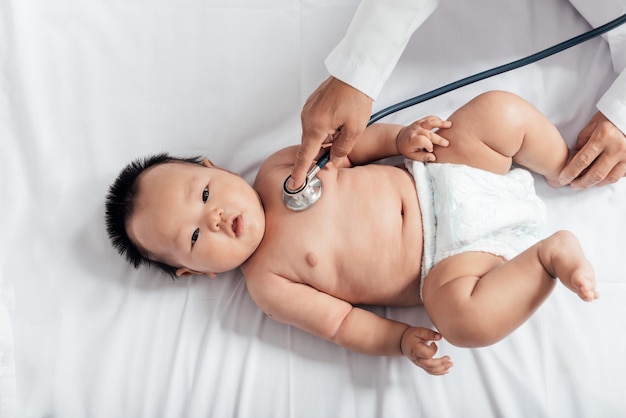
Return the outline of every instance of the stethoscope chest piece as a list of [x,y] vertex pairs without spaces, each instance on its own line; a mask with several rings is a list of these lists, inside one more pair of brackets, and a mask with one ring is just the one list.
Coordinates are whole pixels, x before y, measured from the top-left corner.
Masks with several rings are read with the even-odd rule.
[[307,176],[304,184],[299,188],[295,190],[291,190],[286,186],[291,176],[287,176],[283,185],[283,193],[282,198],[283,202],[287,208],[293,211],[302,211],[310,207],[319,200],[322,194],[323,188],[321,180],[315,176]]

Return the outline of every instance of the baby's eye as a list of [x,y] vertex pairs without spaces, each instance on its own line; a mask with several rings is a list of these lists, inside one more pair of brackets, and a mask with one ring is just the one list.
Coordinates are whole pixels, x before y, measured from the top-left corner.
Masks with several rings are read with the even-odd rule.
[[192,235],[191,239],[192,247],[195,244],[198,238],[199,234],[199,228],[196,228]]
[[209,196],[209,192],[208,187],[205,187],[202,193],[202,199],[203,203],[207,203],[205,202],[207,201]]

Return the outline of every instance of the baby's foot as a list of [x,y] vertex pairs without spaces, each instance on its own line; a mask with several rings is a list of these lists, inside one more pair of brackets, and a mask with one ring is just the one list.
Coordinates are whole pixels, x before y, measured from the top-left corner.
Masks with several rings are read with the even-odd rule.
[[582,249],[576,237],[570,231],[560,231],[545,240],[551,250],[549,253],[549,261],[547,266],[552,273],[568,288],[579,296],[582,300],[590,302],[598,298],[599,294],[596,288],[595,276],[593,268],[585,257]]
[[555,188],[559,188],[563,187],[563,184],[560,183],[560,180],[558,176],[545,176],[546,183],[552,187]]

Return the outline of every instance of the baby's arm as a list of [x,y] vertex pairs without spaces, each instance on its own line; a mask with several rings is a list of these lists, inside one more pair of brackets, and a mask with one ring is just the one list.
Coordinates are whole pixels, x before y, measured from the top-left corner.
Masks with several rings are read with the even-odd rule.
[[420,119],[408,126],[389,124],[371,124],[359,138],[348,158],[352,165],[363,165],[384,158],[401,155],[420,161],[434,161],[436,157],[433,153],[434,145],[447,146],[449,142],[432,130],[443,128],[451,128],[451,122],[442,120],[434,115]]
[[[347,159],[342,162],[341,166],[346,167],[365,164],[385,158],[402,155],[415,160],[424,161],[435,161],[434,145],[445,147],[449,144],[448,140],[435,133],[433,129],[450,128],[451,122],[442,120],[435,116],[429,116],[418,120],[408,126],[392,124],[374,124],[368,127],[360,137]],[[262,164],[257,175],[257,179],[263,178],[269,171],[281,166],[293,166],[299,146],[292,146],[283,149],[273,154]],[[321,155],[325,151],[319,151]]]
[[433,358],[437,348],[435,343],[427,343],[441,338],[440,334],[428,329],[411,327],[406,324],[381,317],[369,311],[355,307],[346,302],[319,291],[307,285],[294,282],[273,274],[269,274],[264,277],[247,280],[248,288],[257,305],[269,316],[276,320],[295,326],[314,335],[333,342],[345,348],[371,355],[388,356],[404,355],[431,374],[437,375],[447,373],[452,364],[447,356],[437,359]]
[[481,94],[454,112],[446,122],[432,115],[419,120],[408,126],[381,124],[372,124],[360,138],[349,158],[353,165],[364,164],[378,159],[400,154],[412,159],[429,162],[433,161],[463,164],[502,174],[507,173],[514,162],[544,176],[550,185],[559,187],[559,174],[569,159],[569,151],[566,143],[555,126],[537,109],[520,97],[500,90]]

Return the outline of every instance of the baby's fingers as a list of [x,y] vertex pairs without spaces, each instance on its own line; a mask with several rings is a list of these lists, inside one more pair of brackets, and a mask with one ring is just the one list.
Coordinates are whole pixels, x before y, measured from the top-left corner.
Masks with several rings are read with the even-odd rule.
[[450,141],[433,130],[439,128],[447,128],[451,126],[451,121],[443,121],[439,118],[435,116],[430,116],[425,118],[421,119],[402,129],[398,135],[397,140],[398,151],[406,157],[417,161],[432,162],[436,160],[434,152],[435,146],[447,147]]
[[431,129],[426,129],[420,126],[413,129],[410,133],[408,140],[409,144],[414,148],[420,148],[432,152],[433,150],[433,144],[443,146],[448,146],[449,142],[448,140]]
[[430,151],[423,149],[415,149],[417,150],[403,151],[402,154],[406,157],[415,161],[428,162],[432,162],[436,161],[436,157],[434,153]]
[[436,116],[432,115],[421,119],[418,122],[422,128],[430,130],[440,128],[449,128],[452,126],[452,122],[447,120],[443,120]]
[[413,130],[399,140],[397,144],[399,150],[401,154],[413,160],[426,162],[435,160],[435,155],[433,154],[434,146],[430,136],[437,135],[430,131],[418,128]]
[[437,345],[433,342],[428,344],[415,335],[413,335],[407,342],[410,348],[404,353],[409,359],[417,365],[421,366],[423,361],[428,360],[432,360],[437,351]]
[[441,334],[434,330],[429,328],[420,327],[416,327],[414,328],[413,329],[413,334],[425,341],[437,341],[442,339],[442,338]]
[[443,375],[448,374],[450,369],[454,365],[451,361],[449,356],[443,356],[445,357],[434,359],[420,359],[415,363],[422,368],[428,373],[432,375]]
[[445,138],[435,132],[431,132],[430,137],[431,142],[434,144],[441,146],[446,147],[449,145],[449,141]]
[[428,343],[423,341],[415,342],[412,354],[417,359],[432,359],[436,353],[438,349],[437,343],[433,342]]
[[419,121],[419,126],[428,132],[421,132],[428,137],[432,144],[434,144],[445,147],[449,145],[449,141],[444,137],[443,137],[436,132],[433,132],[434,129],[449,128],[453,125],[451,121],[443,120],[436,116],[429,116]]

